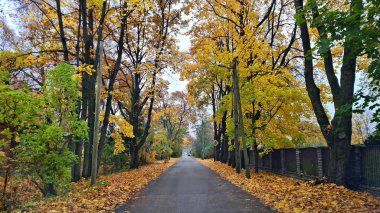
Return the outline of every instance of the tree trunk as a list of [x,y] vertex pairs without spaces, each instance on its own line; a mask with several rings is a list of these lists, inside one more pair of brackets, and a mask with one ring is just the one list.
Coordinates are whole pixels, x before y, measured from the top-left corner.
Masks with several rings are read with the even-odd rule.
[[329,147],[329,159],[328,178],[329,182],[332,182],[337,184],[338,185],[343,185],[345,184],[347,169],[350,153],[350,145],[348,148],[344,145],[345,141],[342,140],[337,143],[334,143],[334,145]]
[[223,137],[221,149],[221,154],[220,152],[221,157],[220,158],[222,163],[227,163],[228,159],[228,135],[227,137],[224,133]]
[[259,159],[258,146],[256,140],[254,140],[253,148],[253,152],[254,158],[253,156],[254,162],[253,161],[254,167],[254,172],[257,173],[258,173],[259,169],[259,167],[258,163]]
[[258,156],[259,158],[258,147],[256,137],[256,120],[258,120],[260,116],[260,111],[257,111],[256,115],[255,112],[255,103],[253,100],[252,105],[252,116],[251,114],[252,129],[253,147],[253,156],[254,172],[257,173],[258,173]]
[[216,151],[215,152],[215,161],[220,161],[220,154],[221,150],[220,152],[221,146],[221,142],[220,142],[216,145],[218,146],[215,146]]
[[232,167],[231,155],[230,152],[227,152],[227,162],[226,162],[228,166],[231,166]]
[[231,151],[230,153],[229,151],[230,157],[230,165],[232,168],[236,168],[236,157],[235,156],[236,152],[235,151]]
[[[89,150],[87,157],[88,157],[88,164],[86,177],[90,177],[91,176],[92,164],[92,151],[94,136],[95,113],[95,96],[96,74],[94,73],[90,76],[89,89],[89,99],[88,122],[89,130],[90,128],[89,135],[89,144],[88,148]],[[93,18],[93,9],[89,9],[89,25],[92,33],[91,34],[92,49],[94,49],[93,39],[93,31],[94,33],[93,25],[94,27]],[[94,61],[93,59],[91,64],[95,65],[94,66],[94,69],[96,66]]]
[[[216,120],[215,121],[216,113],[216,106],[215,89],[214,84],[212,84],[212,91],[211,95],[212,99],[212,110],[213,124],[214,142],[216,141],[217,141],[218,130],[218,126]],[[214,157],[213,155],[214,161],[217,161],[217,146],[214,145],[214,143],[213,144],[213,149]],[[218,144],[219,146],[219,142],[218,140]]]
[[349,116],[344,118],[334,118],[331,125],[336,126],[336,131],[332,132],[334,141],[329,146],[329,160],[328,177],[329,181],[335,183],[339,185],[345,185],[346,181],[348,167],[349,157],[350,159],[351,145],[352,121]]
[[[234,158],[235,159],[234,151],[230,152],[232,151],[229,151],[229,145],[227,140],[227,145],[228,161],[228,165],[232,167],[233,168],[235,168]],[[234,144],[234,140],[232,137],[231,142],[231,146],[232,146],[236,145]],[[233,110],[231,110],[231,117],[233,117]],[[232,106],[233,104],[233,97],[232,99]]]
[[[98,145],[99,139],[100,107],[100,98],[101,100],[100,94],[101,90],[102,70],[103,46],[103,41],[101,41],[102,37],[102,31],[103,27],[100,27],[99,32],[99,40],[97,48],[96,60],[97,70],[96,76],[97,80],[96,82],[96,86],[95,111],[94,121],[93,142],[92,156],[91,175],[91,185],[94,185],[96,182],[98,164],[97,159],[98,161]],[[105,10],[106,1],[104,1],[103,6],[104,12]],[[103,14],[102,16],[103,21],[104,19]],[[101,25],[103,25],[102,21],[101,20]]]
[[213,120],[214,138],[214,142],[217,142],[216,147],[214,144],[214,161],[220,161],[220,157],[221,141],[221,134],[222,128],[221,130],[220,124],[218,125],[215,119],[217,111],[217,107],[215,89],[214,83],[212,86],[212,102]]
[[132,145],[130,148],[130,167],[131,169],[135,169],[138,168],[139,164],[138,150],[137,147],[136,147]]
[[83,141],[79,141],[74,144],[75,148],[75,152],[74,153],[77,157],[78,155],[78,162],[73,165],[72,168],[72,181],[76,182],[80,180],[81,176],[81,169],[82,157]]
[[6,202],[7,201],[6,196],[6,192],[8,184],[9,179],[10,167],[11,166],[6,166],[5,171],[5,176],[4,180],[3,193],[2,198],[3,206],[5,207],[7,205]]
[[[86,178],[90,177],[91,171],[91,166],[92,160],[91,162],[92,150],[92,142],[89,142],[93,140],[90,140],[84,144],[84,152],[83,169],[82,176]],[[89,131],[92,132],[93,132],[93,130]]]
[[[89,130],[89,141],[84,143],[84,156],[82,172],[83,177],[89,177],[91,172],[91,155],[92,143],[93,131],[94,105],[94,90],[95,82],[94,75],[91,76],[86,73],[84,73],[83,81],[82,96],[84,100],[82,107],[82,111],[84,119],[87,119]],[[93,26],[92,9],[87,10],[87,5],[86,0],[81,0],[81,4],[83,25],[84,54],[84,60],[86,64],[90,65],[94,63],[91,57],[91,49],[93,49],[93,38],[92,34],[93,30]]]
[[236,71],[237,73],[237,60],[236,56],[233,60],[232,68],[233,72],[233,109],[234,129],[234,133],[235,153],[235,164],[236,164],[235,168],[237,173],[241,173],[241,165],[240,146],[239,135],[240,131],[239,126],[239,118],[238,101],[239,103],[238,96],[238,90],[239,84],[238,86]]
[[246,175],[246,178],[250,178],[250,172],[249,161],[248,150],[246,142],[246,137],[245,133],[243,115],[241,101],[240,96],[240,92],[238,87],[239,85],[239,77],[237,69],[236,68],[235,73],[236,77],[235,78],[237,89],[237,96],[236,98],[238,107],[239,121],[239,131],[242,138],[243,147],[244,167]]
[[[108,95],[106,100],[106,104],[105,113],[102,126],[101,129],[101,134],[99,142],[98,154],[98,164],[97,166],[99,167],[101,159],[102,153],[103,153],[106,136],[107,130],[108,127],[110,114],[112,106],[112,93],[114,89],[114,84],[116,80],[117,75],[120,69],[121,62],[123,50],[124,40],[125,31],[127,19],[128,15],[124,15],[121,21],[120,30],[120,34],[118,42],[118,48],[116,61],[112,72],[110,76],[108,87]],[[123,6],[123,10],[126,10],[127,6],[127,2],[124,2]]]
[[61,4],[60,0],[56,0],[56,5],[57,15],[59,30],[60,37],[63,49],[64,57],[64,61],[67,63],[69,63],[69,53],[67,45],[67,43],[64,32],[63,18],[62,17]]
[[48,183],[44,185],[44,196],[53,195],[53,196],[57,195],[57,193],[53,184],[49,183]]
[[[315,114],[322,133],[328,144],[330,152],[328,177],[329,181],[333,182],[340,185],[344,185],[346,177],[348,161],[350,156],[350,152],[352,129],[352,105],[354,89],[357,52],[357,47],[353,47],[350,43],[344,42],[344,51],[341,70],[340,85],[338,83],[333,70],[332,56],[328,53],[324,60],[326,73],[333,96],[334,104],[336,111],[331,124],[330,123],[322,103],[320,95],[320,91],[314,80],[313,65],[313,60],[310,56],[311,49],[311,45],[307,23],[306,19],[303,13],[303,0],[294,0],[295,6],[297,12],[303,20],[299,25],[300,29],[304,55],[305,73],[305,80],[307,91],[311,101],[313,108]],[[361,13],[360,9],[362,4],[361,0],[352,0],[350,8],[350,15],[356,15],[352,25],[347,26],[352,29],[359,29],[360,17]],[[317,8],[313,9],[314,16],[319,16]],[[318,28],[319,31],[323,38],[322,28]],[[348,35],[347,41],[353,35]]]
[[227,111],[225,111],[222,118],[221,125],[221,131],[220,135],[221,139],[220,151],[219,158],[222,163],[226,163],[227,162],[228,152],[228,137],[226,134],[226,127]]

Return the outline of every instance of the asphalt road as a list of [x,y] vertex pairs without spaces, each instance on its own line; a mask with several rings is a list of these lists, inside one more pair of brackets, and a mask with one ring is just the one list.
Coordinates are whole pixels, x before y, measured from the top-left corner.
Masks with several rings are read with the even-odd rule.
[[223,179],[217,174],[190,157],[185,156],[180,159],[157,179],[153,181],[144,189],[137,193],[136,198],[116,208],[115,212],[140,213],[209,213],[213,212],[218,213],[265,212],[275,212],[267,207],[266,207],[255,198],[229,182]]

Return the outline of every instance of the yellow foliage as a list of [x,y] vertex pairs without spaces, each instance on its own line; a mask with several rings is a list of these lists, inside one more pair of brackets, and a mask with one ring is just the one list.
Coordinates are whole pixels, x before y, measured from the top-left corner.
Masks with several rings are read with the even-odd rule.
[[129,101],[129,97],[124,93],[126,92],[119,91],[113,90],[115,91],[111,91],[113,92],[111,93],[114,99],[118,101],[122,101],[125,102]]
[[82,75],[80,74],[74,74],[72,78],[74,79],[72,80],[78,80],[80,83],[82,79]]
[[24,62],[25,66],[31,66],[35,64],[36,64],[37,60],[37,57],[33,55],[28,55],[28,56],[24,58]]
[[[278,63],[288,46],[288,29],[280,27],[274,32],[275,36],[272,42],[268,38],[266,23],[255,27],[260,20],[260,12],[250,8],[255,7],[251,2],[232,0],[224,1],[223,4],[214,0],[199,3],[199,9],[195,15],[198,21],[194,24],[190,33],[192,37],[191,55],[181,77],[189,81],[188,88],[189,93],[198,106],[211,103],[212,94],[216,100],[216,110],[214,121],[220,124],[226,111],[230,112],[232,108],[232,66],[235,58],[239,82],[239,86],[242,110],[244,115],[243,122],[245,133],[251,143],[254,137],[258,143],[270,141],[267,145],[271,147],[279,146],[284,147],[294,146],[292,139],[305,138],[304,134],[300,132],[297,124],[305,118],[309,118],[312,114],[310,109],[312,109],[301,81],[293,74],[295,64]],[[233,118],[227,113],[227,135],[232,136],[234,132]],[[259,112],[261,116],[253,122],[251,116]],[[322,101],[328,101],[330,97],[326,95]],[[244,20],[239,19],[241,14],[245,16]],[[275,18],[277,14],[270,14]],[[252,131],[253,127],[257,131]]]
[[102,4],[103,4],[104,0],[88,0],[88,4],[91,6],[98,7],[96,8],[101,8]]
[[111,133],[110,137],[111,136],[114,140],[115,141],[114,150],[114,155],[116,155],[125,151],[125,147],[123,143],[123,140],[121,136],[118,132],[114,131],[116,132]]
[[85,72],[89,75],[91,75],[95,72],[97,71],[95,70],[93,65],[83,64],[82,64],[75,69],[80,72]]
[[[114,155],[124,152],[125,150],[124,142],[123,137],[132,138],[134,137],[133,130],[133,126],[129,123],[120,115],[110,115],[109,120],[109,124],[115,124],[114,131],[110,136],[114,139],[115,143],[114,150]],[[104,121],[104,111],[101,111],[100,116],[100,121]]]
[[[6,160],[6,156],[5,152],[1,151],[0,152],[0,165]],[[1,143],[1,139],[0,141]]]
[[121,115],[110,115],[110,123],[115,123],[117,125],[116,129],[122,133],[125,137],[133,138],[134,137],[133,130],[133,126],[126,121]]

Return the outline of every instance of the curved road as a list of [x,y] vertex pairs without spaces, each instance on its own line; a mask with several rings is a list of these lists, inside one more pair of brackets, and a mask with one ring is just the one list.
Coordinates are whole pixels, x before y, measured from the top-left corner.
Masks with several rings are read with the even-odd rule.
[[117,207],[115,210],[116,212],[139,213],[209,213],[213,212],[218,213],[263,212],[274,212],[262,204],[255,198],[229,182],[223,179],[217,174],[190,157],[185,156],[180,159],[171,167],[136,195],[136,199],[132,200],[127,203]]

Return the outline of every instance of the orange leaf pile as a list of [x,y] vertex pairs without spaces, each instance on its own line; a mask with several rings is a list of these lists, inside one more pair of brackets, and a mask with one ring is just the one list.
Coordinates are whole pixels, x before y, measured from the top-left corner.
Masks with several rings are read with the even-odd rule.
[[271,173],[261,171],[257,174],[252,173],[252,179],[245,178],[244,172],[237,174],[234,169],[225,164],[219,162],[215,162],[211,160],[198,160],[199,162],[213,170],[232,183],[253,195],[265,204],[280,212],[367,212],[380,212],[380,198],[373,196],[366,192],[361,192],[353,191],[337,185],[324,183],[315,186],[308,182],[297,180],[293,178],[281,176]]
[[167,163],[160,161],[146,165],[134,170],[107,175],[99,177],[97,181],[99,183],[93,187],[89,187],[89,181],[84,180],[77,183],[73,183],[71,192],[70,192],[64,196],[55,197],[51,199],[42,200],[31,205],[34,207],[30,207],[29,211],[36,212],[109,212],[113,211],[117,205],[124,203],[132,198],[135,194],[137,192],[144,187],[151,181],[155,179],[168,168],[175,163],[176,159],[172,159]]

